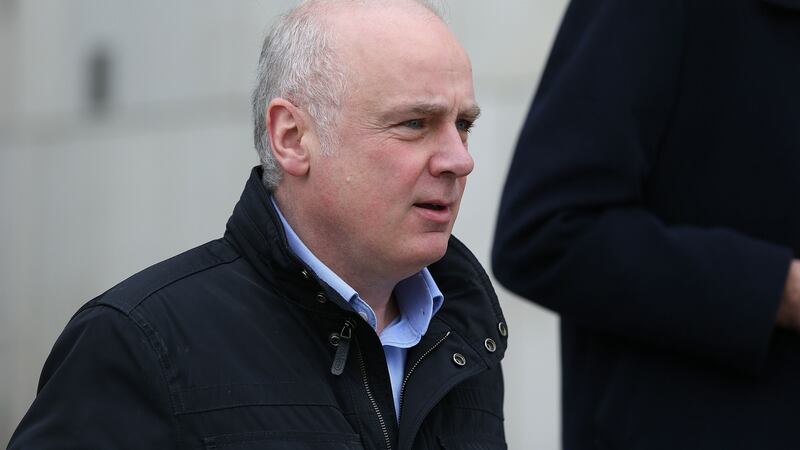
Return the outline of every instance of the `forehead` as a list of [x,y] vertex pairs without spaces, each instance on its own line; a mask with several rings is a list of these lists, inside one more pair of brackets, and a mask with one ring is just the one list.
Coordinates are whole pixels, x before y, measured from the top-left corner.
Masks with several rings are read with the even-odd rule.
[[474,107],[471,67],[467,54],[444,23],[431,12],[412,2],[402,2],[403,8],[396,4],[380,7],[360,7],[345,14],[335,14],[332,19],[333,46],[347,71],[348,94],[345,103],[357,102],[387,106],[396,104],[435,105],[458,109]]

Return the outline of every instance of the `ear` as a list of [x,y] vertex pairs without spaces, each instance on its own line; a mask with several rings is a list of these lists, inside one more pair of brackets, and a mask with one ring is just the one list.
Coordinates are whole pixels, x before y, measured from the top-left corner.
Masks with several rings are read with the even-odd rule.
[[266,124],[270,139],[273,154],[285,173],[294,176],[304,176],[308,173],[310,166],[310,156],[308,150],[303,143],[304,134],[309,132],[310,128],[307,122],[307,118],[300,109],[286,99],[280,98],[275,98],[268,104],[265,116]]

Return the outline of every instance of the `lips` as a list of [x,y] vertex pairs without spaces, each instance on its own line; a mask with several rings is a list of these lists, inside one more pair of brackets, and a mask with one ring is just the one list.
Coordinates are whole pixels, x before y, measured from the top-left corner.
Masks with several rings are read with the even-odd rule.
[[426,220],[438,223],[449,223],[452,218],[452,209],[449,202],[434,200],[428,200],[420,202],[414,203],[415,210]]

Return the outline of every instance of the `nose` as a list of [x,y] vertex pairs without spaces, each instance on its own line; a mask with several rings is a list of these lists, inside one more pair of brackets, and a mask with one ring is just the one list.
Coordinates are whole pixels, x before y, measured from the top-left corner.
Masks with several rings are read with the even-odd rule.
[[437,177],[442,176],[451,176],[458,178],[467,176],[474,169],[474,161],[469,153],[467,149],[467,142],[465,136],[453,125],[446,128],[441,134],[440,139],[438,139],[436,151],[430,160],[430,170],[432,175]]

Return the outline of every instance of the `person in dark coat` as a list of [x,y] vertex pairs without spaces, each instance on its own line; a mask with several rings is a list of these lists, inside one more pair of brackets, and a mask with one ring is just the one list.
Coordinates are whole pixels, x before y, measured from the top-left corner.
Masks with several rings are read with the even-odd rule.
[[492,258],[495,277],[514,292],[560,314],[562,367],[562,436],[564,449],[800,449],[800,338],[798,332],[800,212],[800,0],[573,0],[569,5],[513,157],[500,206]]
[[88,449],[375,449],[504,448],[502,359],[508,330],[490,280],[468,249],[450,234],[473,161],[467,149],[467,133],[480,112],[474,98],[470,62],[462,47],[432,9],[411,0],[371,1],[326,0],[305,2],[279,20],[264,43],[253,101],[256,145],[263,165],[254,169],[223,237],[146,269],[91,301],[78,311],[57,341],[43,369],[36,399],[11,439],[9,450]]

